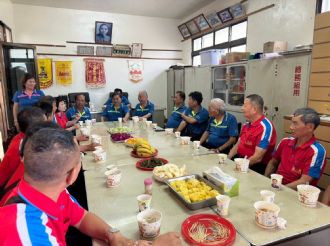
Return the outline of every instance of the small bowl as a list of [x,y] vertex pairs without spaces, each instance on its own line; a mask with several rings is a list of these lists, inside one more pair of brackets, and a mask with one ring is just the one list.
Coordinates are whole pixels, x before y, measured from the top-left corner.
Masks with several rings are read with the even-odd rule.
[[113,169],[105,172],[105,174],[107,178],[106,183],[108,188],[111,188],[119,186],[121,180],[122,174],[122,172],[118,169]]
[[137,220],[141,237],[146,239],[150,238],[154,238],[158,236],[160,234],[160,230],[161,226],[162,216],[161,212],[158,211],[154,209],[150,209],[140,212],[137,216]]
[[298,198],[300,202],[306,206],[311,207],[316,207],[318,200],[319,195],[320,193],[320,189],[311,185],[297,185],[298,194]]

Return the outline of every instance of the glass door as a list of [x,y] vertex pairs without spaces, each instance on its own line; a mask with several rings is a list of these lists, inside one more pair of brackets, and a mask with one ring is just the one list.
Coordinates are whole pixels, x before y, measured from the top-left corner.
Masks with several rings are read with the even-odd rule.
[[214,70],[214,77],[213,94],[213,98],[221,98],[226,104],[227,100],[227,67],[215,67]]
[[228,93],[228,104],[232,106],[235,106],[240,107],[243,105],[245,96],[245,82],[246,68],[243,64],[238,66],[233,66],[229,67],[229,72]]

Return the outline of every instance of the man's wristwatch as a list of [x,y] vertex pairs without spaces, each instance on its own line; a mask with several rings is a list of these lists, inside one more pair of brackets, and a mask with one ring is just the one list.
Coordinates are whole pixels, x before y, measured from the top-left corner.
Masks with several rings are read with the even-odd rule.
[[109,240],[111,241],[113,238],[113,234],[116,233],[120,232],[120,230],[118,228],[112,227],[108,229]]

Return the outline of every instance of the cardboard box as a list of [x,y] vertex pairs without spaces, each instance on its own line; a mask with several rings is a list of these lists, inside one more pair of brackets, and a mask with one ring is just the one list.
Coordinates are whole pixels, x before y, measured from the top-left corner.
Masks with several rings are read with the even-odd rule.
[[265,43],[264,44],[263,49],[263,53],[273,53],[287,51],[287,49],[288,45],[286,41],[270,41]]
[[248,59],[250,54],[250,52],[230,52],[232,53],[227,53],[226,55],[226,59],[225,59],[227,64],[230,63],[238,62],[244,59]]

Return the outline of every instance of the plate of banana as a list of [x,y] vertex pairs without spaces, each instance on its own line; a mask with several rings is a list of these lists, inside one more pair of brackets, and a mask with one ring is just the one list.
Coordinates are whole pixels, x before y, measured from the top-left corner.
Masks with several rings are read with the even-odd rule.
[[150,144],[146,139],[140,139],[134,144],[133,151],[131,151],[131,156],[138,158],[146,158],[153,157],[157,156],[158,152],[159,151],[152,146]]

